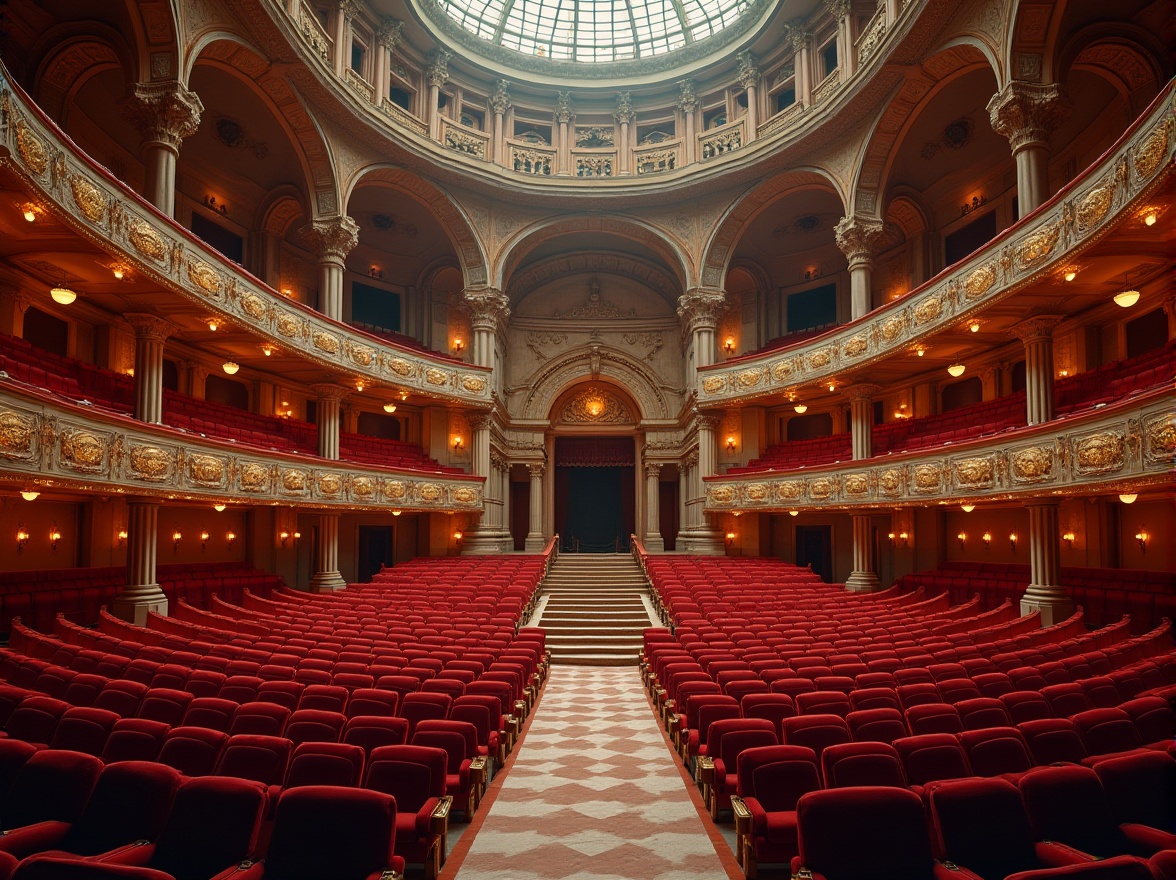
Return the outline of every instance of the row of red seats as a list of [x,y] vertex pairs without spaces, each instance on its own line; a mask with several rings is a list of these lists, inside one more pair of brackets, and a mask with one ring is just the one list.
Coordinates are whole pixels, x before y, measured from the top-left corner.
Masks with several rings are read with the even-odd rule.
[[[162,762],[126,761],[104,765],[98,758],[74,751],[42,749],[10,741],[0,744],[0,813],[6,832],[0,840],[0,877],[22,880],[64,880],[68,878],[142,878],[148,880],[203,878],[246,880],[287,880],[294,877],[332,877],[341,880],[362,880],[389,871],[401,877],[406,863],[397,853],[402,843],[414,848],[424,836],[437,852],[437,831],[426,816],[424,829],[417,832],[413,798],[398,779],[407,747],[389,747],[367,764],[361,788],[306,783],[281,790],[269,822],[269,792],[263,783],[230,775],[190,777]],[[242,741],[234,747],[232,763],[246,768],[257,750]]]

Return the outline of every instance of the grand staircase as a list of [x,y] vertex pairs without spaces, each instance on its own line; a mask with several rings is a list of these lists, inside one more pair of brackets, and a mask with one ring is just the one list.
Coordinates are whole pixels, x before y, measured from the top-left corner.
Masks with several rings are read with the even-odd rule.
[[651,620],[640,596],[648,590],[648,583],[637,561],[631,555],[590,554],[565,554],[557,557],[541,587],[548,600],[536,625],[546,630],[546,647],[551,652],[553,664],[612,666],[636,665],[642,646],[642,630],[659,624]]

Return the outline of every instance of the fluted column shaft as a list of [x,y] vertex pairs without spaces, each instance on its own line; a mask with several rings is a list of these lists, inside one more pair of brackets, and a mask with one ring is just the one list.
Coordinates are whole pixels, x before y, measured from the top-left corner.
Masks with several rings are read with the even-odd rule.
[[1030,426],[1050,421],[1055,417],[1053,348],[1053,330],[1061,320],[1060,316],[1041,315],[1030,318],[1015,326],[1011,331],[1025,344],[1026,360],[1026,393],[1027,421]]
[[157,582],[157,545],[159,504],[153,500],[131,499],[128,503],[126,583],[115,598],[113,605],[113,613],[122,619],[141,626],[146,625],[148,612],[167,615],[168,601]]
[[338,321],[343,319],[345,259],[358,243],[358,226],[353,219],[347,216],[340,216],[329,219],[315,220],[300,231],[308,246],[317,254],[319,271],[319,311],[328,318]]
[[529,527],[525,547],[528,552],[542,550],[546,540],[546,532],[543,521],[544,497],[544,485],[543,480],[545,469],[544,464],[532,464],[528,466],[530,479],[529,490]]
[[1014,80],[992,98],[987,106],[993,130],[1009,139],[1016,166],[1018,219],[1027,215],[1049,199],[1048,164],[1049,152],[1048,139],[1050,132],[1069,114],[1070,106],[1058,85]]
[[1030,582],[1020,603],[1022,616],[1040,611],[1042,626],[1049,626],[1061,621],[1073,613],[1073,603],[1068,591],[1061,584],[1059,552],[1058,502],[1028,504],[1029,523]]
[[340,419],[341,403],[339,397],[329,396],[318,398],[316,416],[318,431],[318,452],[320,457],[337,461],[340,457]]
[[185,138],[196,133],[204,107],[197,96],[177,80],[133,84],[130,96],[123,106],[124,113],[142,134],[141,154],[145,168],[144,197],[167,216],[175,216],[176,165],[180,146]]
[[162,420],[163,384],[163,355],[165,341],[176,328],[170,322],[151,314],[134,313],[124,316],[134,329],[136,335],[134,386],[134,418],[152,424],[160,424]]
[[312,591],[325,592],[344,588],[346,584],[340,573],[338,544],[339,536],[339,515],[334,513],[320,515],[317,539],[318,566],[310,582]]
[[873,572],[872,547],[872,521],[870,516],[854,514],[852,518],[853,544],[853,569],[846,583],[846,589],[855,592],[869,592],[879,589],[879,580],[877,574]]
[[652,552],[660,552],[665,549],[660,527],[660,463],[647,462],[645,470],[646,474],[646,518],[645,541],[646,549]]

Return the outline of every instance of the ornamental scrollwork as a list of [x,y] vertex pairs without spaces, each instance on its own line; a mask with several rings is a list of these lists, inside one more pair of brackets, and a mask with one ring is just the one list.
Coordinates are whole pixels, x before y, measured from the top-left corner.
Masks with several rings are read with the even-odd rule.
[[1105,431],[1078,440],[1074,447],[1075,473],[1082,475],[1120,470],[1124,466],[1125,438],[1121,432]]

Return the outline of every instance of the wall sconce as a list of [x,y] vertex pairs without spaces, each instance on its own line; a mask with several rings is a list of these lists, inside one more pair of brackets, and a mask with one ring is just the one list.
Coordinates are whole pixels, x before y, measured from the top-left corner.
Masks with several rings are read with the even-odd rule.
[[727,437],[726,444],[727,451],[733,453],[736,449],[736,438],[732,435]]
[[279,535],[282,548],[285,548],[287,544],[289,537],[289,532],[286,530],[282,530]]
[[460,337],[454,339],[451,351],[455,356],[460,355],[464,348],[464,342]]
[[200,534],[201,550],[202,554],[205,551],[207,543],[210,538],[210,534],[206,529],[202,529]]
[[888,539],[893,547],[895,540],[896,536],[894,532],[888,532]]
[[22,552],[29,539],[30,535],[23,525],[19,526],[16,534],[17,550],[18,554]]
[[973,333],[978,333],[981,325],[979,321],[972,321],[969,325],[969,331]]
[[833,382],[829,382],[827,387],[829,392],[834,392],[836,389],[836,384]]
[[455,436],[453,442],[453,449],[455,454],[459,452],[464,446],[464,442],[462,436]]
[[22,498],[27,501],[34,501],[41,493],[36,490],[22,490],[20,493]]
[[226,534],[226,539],[229,547],[232,548],[238,536],[232,531],[228,531]]
[[216,332],[219,327],[219,321],[214,318],[208,320],[207,325],[211,332]]
[[39,214],[41,213],[41,209],[33,203],[29,202],[21,205],[20,209],[25,220],[30,223],[35,222]]
[[965,547],[967,538],[967,533],[962,531],[957,534],[957,539],[962,550]]
[[214,195],[207,193],[203,201],[204,206],[222,215],[227,215],[229,211],[227,204],[218,201]]
[[902,541],[904,547],[908,546],[909,538],[909,533],[905,531],[899,533],[899,537]]
[[178,548],[182,539],[182,532],[177,528],[173,533],[172,537],[173,543],[173,551],[178,553]]
[[50,545],[52,553],[55,553],[62,536],[61,532],[55,524],[51,526],[49,537]]
[[986,531],[982,536],[982,539],[981,539],[985,546],[985,550],[987,551],[991,545],[992,537],[991,533]]
[[297,529],[294,533],[294,544],[296,548],[301,538],[301,533]]
[[735,341],[733,337],[727,337],[724,343],[724,350],[727,354],[729,356],[733,354],[735,350]]
[[261,349],[265,357],[270,357],[275,352],[275,347],[267,343],[261,346]]
[[370,265],[368,273],[369,277],[380,280],[383,280],[383,270],[377,265]]
[[1076,539],[1076,534],[1072,531],[1066,531],[1062,536],[1062,540],[1067,543],[1070,549],[1073,549],[1074,543]]
[[457,546],[460,547],[462,542],[463,536],[463,532],[457,529],[453,534],[453,538]]
[[1146,547],[1150,537],[1150,535],[1145,526],[1135,535],[1135,539],[1138,541],[1141,553],[1146,554]]
[[733,544],[736,537],[736,533],[732,531],[726,532],[726,546],[730,548]]
[[1018,537],[1017,533],[1015,531],[1010,533],[1009,537],[1010,547],[1011,551],[1015,554],[1017,545]]
[[357,391],[362,393],[367,385],[363,379],[357,379],[355,382],[355,386]]
[[128,537],[128,533],[126,529],[120,529],[117,535],[117,541],[120,548],[125,545]]

